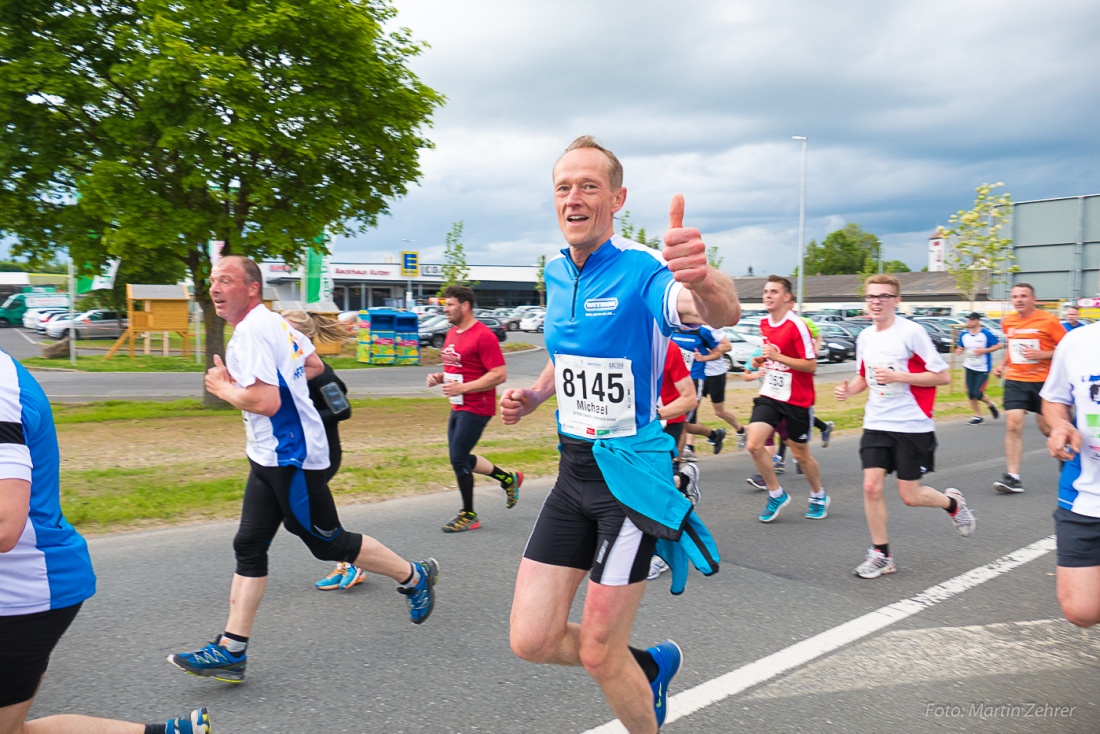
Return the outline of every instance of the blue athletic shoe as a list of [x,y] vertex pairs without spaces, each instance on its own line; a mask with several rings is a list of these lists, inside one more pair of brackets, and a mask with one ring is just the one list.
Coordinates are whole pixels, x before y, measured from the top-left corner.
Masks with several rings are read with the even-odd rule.
[[811,519],[824,519],[828,513],[828,508],[831,502],[831,498],[826,494],[823,498],[815,498],[811,496],[809,499],[808,511],[806,512],[805,517]]
[[205,706],[191,712],[189,716],[171,719],[166,722],[166,734],[210,734],[212,730],[209,714]]
[[439,568],[437,561],[433,557],[423,561],[416,562],[421,576],[416,586],[408,589],[398,588],[398,592],[407,596],[411,621],[415,624],[422,624],[431,614],[434,607],[435,597],[434,586],[438,578]]
[[768,523],[776,519],[780,511],[790,503],[791,499],[790,495],[784,491],[779,497],[769,497],[765,512],[757,518],[762,522]]
[[244,681],[247,658],[246,652],[235,654],[220,645],[215,641],[196,651],[170,654],[167,659],[172,664],[188,673],[202,677],[210,677],[224,682],[239,683]]
[[343,562],[339,562],[330,574],[315,583],[316,588],[320,590],[333,590],[341,588],[347,574],[349,564]]
[[667,640],[646,650],[658,664],[658,675],[651,685],[654,698],[654,709],[657,721],[658,729],[663,725],[667,712],[667,690],[672,679],[680,670],[682,663],[682,652],[679,646],[673,640]]
[[346,590],[366,580],[367,575],[364,571],[353,564],[348,564],[345,574],[339,584],[340,590]]

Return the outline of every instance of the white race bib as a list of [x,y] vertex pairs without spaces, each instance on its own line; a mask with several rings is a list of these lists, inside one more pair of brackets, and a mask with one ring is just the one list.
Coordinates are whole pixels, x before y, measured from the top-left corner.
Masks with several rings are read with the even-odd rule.
[[635,388],[630,359],[586,357],[558,354],[555,360],[555,382],[558,405],[558,419],[563,432],[579,437],[599,439],[634,435],[637,431],[635,412]]
[[763,372],[761,389],[759,394],[783,402],[789,402],[791,395],[793,376],[790,371],[785,371],[772,369],[768,369]]
[[681,348],[680,351],[687,369],[690,372],[693,366],[695,359],[695,352],[691,351],[685,350]]
[[986,358],[984,354],[979,354],[976,349],[967,349],[964,361],[963,366],[974,371],[987,371],[986,366]]
[[1023,356],[1023,349],[1027,348],[1038,350],[1040,346],[1040,341],[1036,338],[1021,339],[1021,338],[1009,339],[1009,349],[1010,361],[1015,364],[1038,364],[1040,360],[1034,359],[1028,359]]
[[[463,375],[459,373],[451,373],[443,372],[443,380],[444,384],[451,383],[463,383],[464,379]],[[456,405],[464,405],[464,395],[449,396],[449,403]]]
[[882,363],[874,365],[867,364],[866,369],[866,380],[869,386],[879,397],[886,398],[893,398],[900,397],[906,393],[904,383],[894,383],[884,384],[877,381],[875,374],[875,368],[880,368],[890,370],[896,370],[896,365],[889,363]]

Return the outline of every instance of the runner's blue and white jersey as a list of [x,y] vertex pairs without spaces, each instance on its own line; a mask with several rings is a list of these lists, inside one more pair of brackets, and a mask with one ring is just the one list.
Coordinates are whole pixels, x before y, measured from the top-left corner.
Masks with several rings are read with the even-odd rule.
[[315,351],[311,341],[292,328],[280,315],[259,304],[251,310],[235,328],[226,350],[226,367],[238,387],[246,388],[259,381],[279,388],[281,403],[276,415],[269,417],[242,410],[247,435],[247,456],[261,466],[296,466],[306,469],[326,469],[329,465],[328,444],[323,424],[309,395],[304,364],[307,357]]
[[991,353],[973,354],[973,350],[989,348],[1000,343],[996,336],[988,329],[983,327],[977,334],[973,334],[967,329],[960,334],[957,344],[965,350],[963,366],[968,369],[979,372],[991,372]]
[[616,235],[596,249],[578,270],[566,248],[545,267],[547,309],[544,325],[546,345],[555,366],[558,427],[562,433],[584,439],[609,438],[632,435],[656,418],[659,387],[671,332],[681,325],[676,302],[683,286],[675,281],[659,252]]
[[1085,516],[1100,518],[1100,323],[1093,323],[1069,332],[1056,347],[1049,373],[1040,394],[1044,400],[1074,406],[1076,426],[1081,436],[1081,451],[1064,465],[1059,483],[1058,502],[1060,507]]
[[59,450],[50,405],[38,382],[6,353],[0,350],[0,479],[18,479],[30,482],[31,489],[27,521],[14,548],[0,555],[0,616],[24,615],[68,607],[82,602],[95,594],[96,582],[86,542],[65,519],[61,511],[59,493]]
[[717,361],[699,361],[696,357],[695,352],[702,356],[707,356],[719,344],[720,338],[709,326],[702,325],[697,329],[686,330],[678,329],[670,336],[672,340],[681,349],[690,372],[690,376],[693,381],[703,379],[711,373],[709,367]]

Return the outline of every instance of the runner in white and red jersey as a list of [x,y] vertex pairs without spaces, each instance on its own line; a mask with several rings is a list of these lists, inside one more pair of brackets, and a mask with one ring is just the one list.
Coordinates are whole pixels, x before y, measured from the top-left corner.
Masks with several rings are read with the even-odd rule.
[[755,400],[748,431],[747,447],[768,490],[769,498],[764,513],[759,516],[760,522],[772,522],[791,500],[778,481],[770,456],[765,445],[780,423],[785,421],[791,451],[801,466],[812,491],[806,518],[821,519],[826,517],[830,500],[820,483],[819,466],[810,453],[808,443],[812,433],[815,396],[813,374],[817,365],[813,339],[805,322],[790,310],[793,306],[790,279],[771,274],[764,285],[763,302],[769,316],[761,321],[760,328],[765,341],[761,356],[753,358],[753,366],[765,368],[759,395]]
[[870,579],[896,572],[896,566],[888,544],[886,503],[883,494],[884,478],[889,473],[896,472],[899,494],[906,505],[944,508],[952,518],[957,531],[965,537],[974,532],[975,520],[959,489],[949,488],[944,493],[921,483],[923,475],[934,470],[935,438],[933,412],[936,386],[949,382],[948,366],[940,357],[926,331],[917,324],[896,314],[900,293],[900,282],[893,275],[879,274],[867,278],[865,285],[865,299],[873,324],[857,337],[858,375],[849,383],[847,379],[835,388],[835,396],[842,401],[869,388],[860,449],[863,472],[864,507],[872,542],[864,562],[855,569],[855,575]]

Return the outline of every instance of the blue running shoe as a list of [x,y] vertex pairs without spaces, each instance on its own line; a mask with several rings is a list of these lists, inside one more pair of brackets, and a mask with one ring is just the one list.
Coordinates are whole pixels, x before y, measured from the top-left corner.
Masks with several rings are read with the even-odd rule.
[[196,651],[170,654],[167,659],[173,665],[191,674],[202,677],[210,677],[224,682],[239,683],[244,681],[247,658],[246,652],[235,654],[220,645],[215,641]]
[[191,712],[189,716],[171,719],[166,722],[166,734],[211,734],[212,730],[209,714],[205,706]]
[[646,650],[653,657],[658,667],[658,675],[651,685],[654,698],[654,710],[656,715],[658,730],[663,725],[667,712],[667,697],[668,687],[672,679],[680,670],[682,663],[682,650],[673,640],[667,640]]
[[316,588],[320,590],[333,590],[341,588],[346,576],[349,565],[345,562],[339,562],[330,574],[315,583]]
[[826,494],[823,498],[818,498],[810,497],[807,511],[805,517],[811,519],[824,519],[827,515],[829,506],[831,502],[831,498]]
[[367,576],[366,572],[359,568],[353,564],[347,564],[346,572],[339,584],[340,590],[346,590],[365,581]]
[[439,568],[437,561],[432,557],[424,561],[417,562],[421,577],[416,586],[408,589],[398,588],[398,592],[407,596],[411,621],[415,624],[422,624],[431,614],[434,607],[435,597],[434,586],[438,578]]
[[776,519],[780,511],[790,503],[791,499],[790,495],[784,491],[779,497],[769,497],[765,512],[757,518],[762,522],[769,523]]

